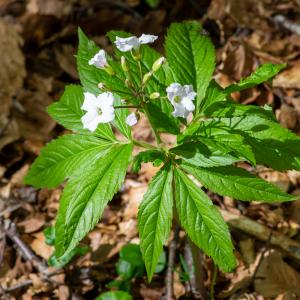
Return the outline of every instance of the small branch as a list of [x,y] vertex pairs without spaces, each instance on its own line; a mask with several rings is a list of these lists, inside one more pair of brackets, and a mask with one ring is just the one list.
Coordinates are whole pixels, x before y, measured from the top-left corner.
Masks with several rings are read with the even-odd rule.
[[[34,282],[30,279],[26,280],[25,280],[13,286],[9,287],[5,289],[2,286],[2,291],[0,288],[0,292],[4,294],[13,292],[19,289],[27,287],[32,285],[33,283]],[[47,282],[58,284],[58,283],[49,279],[52,277],[63,273],[63,270],[55,270],[55,271],[48,273],[47,276],[42,276],[41,278],[45,281],[49,281]]]
[[300,36],[300,24],[295,23],[291,21],[284,16],[279,14],[280,15],[277,15],[272,18],[274,22],[280,25],[284,28]]
[[244,216],[239,216],[228,211],[221,209],[220,211],[226,222],[232,227],[240,230],[248,234],[253,236],[261,241],[268,242],[269,236],[271,241],[269,242],[271,246],[275,246],[282,250],[291,257],[300,262],[300,243],[297,242],[284,235],[265,226]]
[[203,254],[201,250],[188,238],[188,242],[190,247],[193,260],[193,264],[194,268],[193,269],[191,278],[192,292],[197,298],[204,299],[202,300],[207,299],[207,292],[204,285],[205,277],[205,273],[203,267]]
[[213,264],[213,271],[211,280],[210,291],[210,299],[213,300],[215,299],[215,286],[218,273],[218,268],[216,264]]
[[32,261],[33,265],[36,267],[39,272],[43,273],[47,270],[47,266],[46,263],[33,253],[33,252],[22,240],[17,230],[16,226],[13,222],[9,220],[5,220],[4,229],[5,233],[18,249],[20,253],[25,260]]
[[166,276],[166,293],[164,299],[167,300],[171,300],[175,299],[174,296],[174,292],[173,277],[175,261],[176,246],[179,235],[179,230],[180,228],[178,224],[175,225],[173,240],[170,242],[169,249],[168,262],[168,266]]

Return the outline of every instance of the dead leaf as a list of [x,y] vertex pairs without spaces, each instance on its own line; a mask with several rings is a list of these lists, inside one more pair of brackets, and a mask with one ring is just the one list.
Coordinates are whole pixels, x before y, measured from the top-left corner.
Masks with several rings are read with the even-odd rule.
[[297,60],[291,64],[291,66],[289,69],[285,70],[275,77],[273,81],[273,86],[275,87],[288,88],[295,88],[300,89],[300,60]]
[[30,245],[33,251],[38,255],[47,260],[49,259],[52,254],[54,250],[52,246],[47,245],[45,242],[45,237],[43,233],[44,232],[40,232],[35,234],[34,235],[35,238]]
[[300,292],[299,288],[300,284],[300,274],[285,262],[283,261],[282,256],[278,251],[271,250],[266,254],[261,264],[257,273],[256,279],[254,283],[255,289],[258,293],[265,297],[275,297],[279,295],[287,292],[292,293],[298,297],[300,297]]

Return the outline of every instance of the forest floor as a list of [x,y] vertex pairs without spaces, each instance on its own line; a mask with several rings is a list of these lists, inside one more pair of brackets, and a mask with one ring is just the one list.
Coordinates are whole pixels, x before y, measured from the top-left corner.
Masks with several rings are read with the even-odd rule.
[[[109,1],[69,0],[1,0],[0,6],[0,202],[0,299],[75,299],[94,299],[103,292],[109,290],[107,284],[118,277],[116,269],[120,249],[127,243],[139,243],[136,217],[138,208],[148,183],[158,169],[150,164],[144,164],[139,175],[128,173],[125,184],[105,210],[102,220],[81,244],[89,247],[90,251],[83,255],[78,255],[66,266],[55,271],[53,267],[46,270],[50,275],[42,275],[47,267],[46,263],[53,252],[53,247],[46,244],[44,229],[54,224],[62,190],[62,186],[52,190],[42,189],[38,190],[24,185],[23,180],[32,162],[46,143],[65,132],[46,112],[46,107],[59,98],[67,84],[79,82],[76,66],[77,29],[78,25],[102,47],[110,52],[111,48],[105,36],[106,31],[120,29],[136,34],[147,33],[159,35],[160,39],[156,45],[158,52],[163,50],[163,37],[169,24],[175,21],[193,19],[201,21],[217,49],[217,67],[215,78],[222,86],[226,86],[250,74],[259,64],[267,62],[280,63],[286,62],[289,66],[275,78],[272,84],[264,84],[233,95],[234,99],[240,103],[272,106],[280,123],[300,135],[300,1],[244,0],[189,0],[163,1],[155,8],[150,8],[143,0]],[[216,273],[215,290],[215,299],[300,299],[300,200],[292,203],[278,204],[247,203],[211,194],[212,199],[219,207],[230,226],[238,260],[238,267],[234,273]],[[190,285],[184,281],[184,269],[180,261],[180,253],[183,257],[187,239],[181,230],[174,240],[175,262],[171,267],[174,272],[174,294],[176,299],[193,299],[197,297],[190,292]],[[145,276],[133,280],[130,292],[134,299],[161,300],[166,290],[166,266],[149,284]],[[300,171],[279,172],[259,166],[257,171],[260,176],[277,185],[284,191],[300,196]],[[135,137],[152,143],[154,139],[146,121],[142,119],[133,129]],[[210,258],[202,257],[203,265],[204,286],[209,292],[213,276],[213,266]],[[165,139],[172,143],[172,137],[166,135]]]

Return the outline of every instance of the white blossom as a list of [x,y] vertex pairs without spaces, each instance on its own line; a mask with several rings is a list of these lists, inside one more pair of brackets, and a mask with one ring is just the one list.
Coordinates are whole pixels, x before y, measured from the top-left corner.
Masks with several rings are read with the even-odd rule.
[[118,49],[123,52],[131,51],[133,49],[135,50],[139,49],[140,45],[143,44],[153,43],[158,37],[153,35],[150,35],[142,34],[139,38],[135,36],[133,36],[126,38],[116,37],[115,44]]
[[88,92],[84,93],[84,101],[81,109],[86,111],[85,115],[81,119],[84,128],[86,128],[91,131],[95,131],[99,123],[107,123],[113,121],[115,117],[113,104],[115,100],[112,93],[108,92],[102,93],[97,96]]
[[128,115],[126,119],[126,124],[130,126],[135,126],[133,125],[137,124],[138,120],[138,117],[136,113],[132,113]]
[[89,65],[93,65],[98,68],[103,69],[108,66],[107,59],[106,60],[106,55],[105,51],[101,49],[94,57],[89,60]]
[[178,83],[172,83],[172,84],[168,86],[166,90],[167,92],[167,96],[174,108],[173,115],[176,117],[182,117],[187,118],[190,112],[194,111],[195,110],[195,106],[193,102],[196,96],[196,94],[193,89],[193,85],[182,85]]

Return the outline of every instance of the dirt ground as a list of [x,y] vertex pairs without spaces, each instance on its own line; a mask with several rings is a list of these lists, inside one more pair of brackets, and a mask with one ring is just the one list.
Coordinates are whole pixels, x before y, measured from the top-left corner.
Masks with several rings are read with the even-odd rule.
[[[62,187],[52,190],[42,189],[38,190],[23,184],[23,179],[34,159],[46,143],[65,132],[46,112],[46,107],[59,98],[67,84],[79,82],[76,66],[77,30],[78,25],[102,47],[108,51],[112,49],[105,36],[106,32],[113,29],[121,29],[135,34],[148,33],[160,36],[156,45],[158,52],[163,50],[163,37],[169,24],[175,21],[193,19],[202,22],[204,28],[211,37],[217,50],[217,68],[214,77],[220,85],[226,86],[248,75],[260,64],[267,62],[288,64],[288,68],[279,74],[272,82],[233,95],[235,100],[243,104],[272,105],[280,124],[300,135],[300,0],[210,0],[161,0],[154,9],[142,0],[0,0],[0,7],[0,285],[0,299],[74,299],[94,299],[103,292],[109,290],[106,284],[117,277],[115,267],[121,247],[130,242],[138,243],[136,214],[139,204],[147,188],[147,184],[158,169],[149,164],[144,164],[138,176],[129,172],[123,187],[107,207],[101,221],[82,243],[91,249],[87,254],[76,257],[65,267],[56,271],[50,267],[51,277],[44,278],[41,273],[53,251],[53,247],[46,244],[43,230],[54,223]],[[300,200],[292,203],[280,204],[243,203],[229,198],[210,194],[215,203],[219,206],[230,226],[238,260],[238,267],[235,272],[227,274],[220,272],[216,274],[215,299],[300,299]],[[164,271],[155,275],[150,285],[145,277],[134,279],[130,292],[134,299],[162,299],[166,288]],[[280,172],[258,166],[258,172],[260,176],[277,185],[284,191],[300,196],[300,171]],[[184,233],[180,231],[175,245],[174,288],[176,299],[196,299],[189,286],[181,280],[182,267],[179,258],[184,252],[186,241]],[[154,140],[147,123],[142,118],[133,130],[135,137],[150,142]],[[206,290],[210,289],[212,278],[212,261],[203,256],[203,271]]]

